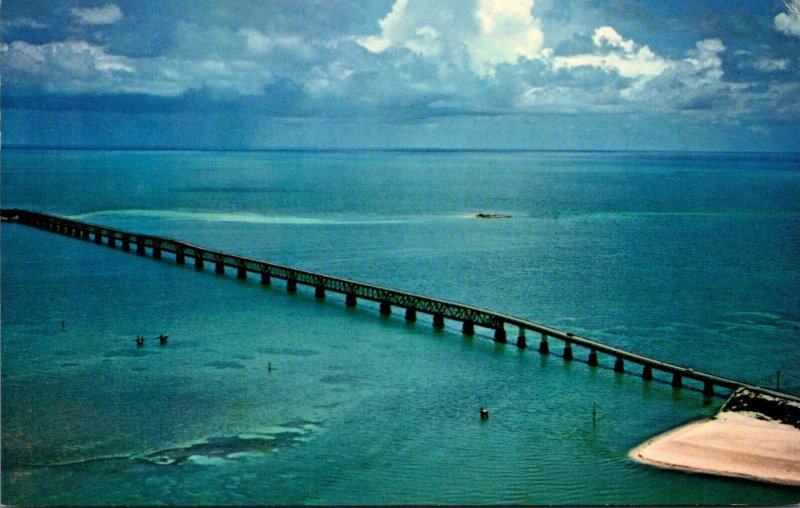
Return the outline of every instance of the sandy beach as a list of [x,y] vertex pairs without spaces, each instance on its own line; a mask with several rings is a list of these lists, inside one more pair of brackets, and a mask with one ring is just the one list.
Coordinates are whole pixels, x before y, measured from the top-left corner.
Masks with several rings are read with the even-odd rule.
[[703,473],[735,477],[780,484],[800,486],[800,428],[777,421],[757,418],[755,413],[722,411],[714,418],[693,422],[652,438],[631,451],[628,455],[634,460],[654,466]]

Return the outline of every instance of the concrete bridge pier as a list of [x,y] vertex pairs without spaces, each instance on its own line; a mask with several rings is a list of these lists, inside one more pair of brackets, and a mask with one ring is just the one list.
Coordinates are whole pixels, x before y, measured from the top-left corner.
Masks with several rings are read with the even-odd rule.
[[412,322],[416,321],[417,317],[416,313],[416,309],[412,307],[407,307],[405,313],[405,319],[410,322]]
[[137,237],[136,246],[136,253],[141,256],[145,255],[145,246],[144,241],[141,237]]
[[442,313],[434,313],[433,318],[433,327],[438,328],[444,328],[445,325],[444,316]]
[[196,269],[201,270],[204,268],[204,261],[202,255],[199,253],[195,253],[194,265]]
[[102,235],[100,231],[98,229],[96,232],[95,230],[94,240],[96,244],[102,244]]
[[615,373],[624,373],[624,363],[622,358],[621,357],[617,357],[615,362],[614,369],[613,369]]
[[122,238],[122,247],[123,251],[129,252],[130,250],[130,237],[127,235],[123,235]]
[[566,341],[565,344],[563,352],[563,359],[566,361],[571,361],[574,359],[572,346],[570,342]]
[[322,286],[315,286],[315,298],[320,299],[324,299],[325,297],[325,288]]
[[649,381],[653,380],[652,367],[648,365],[644,365],[643,368],[642,375],[642,379],[645,380]]
[[494,335],[494,342],[505,344],[507,341],[507,336],[506,331],[504,328],[504,324],[501,322],[495,330]]
[[286,288],[287,286],[287,292],[292,292],[292,293],[297,291],[297,281],[294,279],[289,279],[288,278]]
[[541,335],[541,340],[539,346],[539,353],[544,354],[549,354],[549,348],[548,337],[543,332]]
[[674,388],[680,388],[683,386],[682,377],[680,374],[674,372],[672,380],[672,383],[671,383]]
[[381,315],[390,315],[391,313],[391,305],[390,303],[386,301],[382,301],[381,303],[380,301],[379,311]]
[[347,307],[355,307],[357,304],[357,298],[355,294],[353,293],[347,293],[345,297],[345,303]]
[[223,262],[221,261],[216,261],[215,264],[215,273],[220,274],[224,274],[225,272],[225,266]]
[[521,327],[520,326],[517,341],[517,347],[521,349],[523,349],[527,348],[527,343],[525,333],[525,329]]
[[110,232],[109,232],[107,243],[109,247],[114,248],[116,244],[116,239],[114,233]]
[[462,329],[462,333],[465,335],[474,335],[475,331],[474,326],[474,322],[470,320],[466,320],[463,322]]
[[185,254],[183,250],[179,250],[176,254],[176,263],[181,265],[185,264]]
[[[271,283],[271,277],[269,273],[267,272],[262,272],[261,275],[261,281],[260,281],[262,285],[270,285]],[[224,268],[223,271],[224,273]]]
[[90,239],[90,235],[88,229],[83,229],[82,232],[82,239],[87,241]]
[[237,278],[241,280],[245,280],[247,277],[247,271],[245,267],[244,266],[240,266],[238,267],[237,268]]
[[708,381],[704,382],[703,395],[708,396],[714,396],[715,392],[714,391],[714,386],[712,382]]
[[154,259],[158,259],[157,260],[162,258],[162,252],[160,246],[154,246],[152,249],[152,254]]

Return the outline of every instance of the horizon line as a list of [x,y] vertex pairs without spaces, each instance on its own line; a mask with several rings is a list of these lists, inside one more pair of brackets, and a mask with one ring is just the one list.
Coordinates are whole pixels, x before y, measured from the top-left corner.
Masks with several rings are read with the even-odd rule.
[[726,154],[755,155],[762,154],[800,156],[800,152],[796,151],[732,150],[685,150],[663,149],[602,149],[580,148],[476,148],[454,147],[269,147],[261,148],[207,147],[147,146],[57,145],[15,144],[7,145],[0,143],[0,153],[3,149],[12,150],[115,151],[141,151],[164,152],[172,151],[189,152],[304,152],[308,153],[365,152],[407,152],[456,153],[460,152],[531,153],[646,153],[669,154]]

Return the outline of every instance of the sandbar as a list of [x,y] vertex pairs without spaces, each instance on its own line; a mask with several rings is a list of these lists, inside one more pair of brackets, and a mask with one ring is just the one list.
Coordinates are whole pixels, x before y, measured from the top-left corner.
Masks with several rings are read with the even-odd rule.
[[722,411],[713,418],[692,422],[657,436],[634,448],[628,455],[634,460],[654,466],[693,472],[727,476],[785,485],[800,486],[800,428],[777,420],[766,419],[761,413]]

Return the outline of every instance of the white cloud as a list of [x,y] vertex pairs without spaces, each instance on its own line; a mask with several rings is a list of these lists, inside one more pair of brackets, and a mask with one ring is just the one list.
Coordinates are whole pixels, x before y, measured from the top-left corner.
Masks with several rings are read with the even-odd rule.
[[107,54],[103,48],[81,41],[68,41],[36,45],[21,41],[14,41],[8,47],[7,65],[9,69],[22,70],[30,74],[47,76],[54,72],[62,71],[79,75],[86,75],[93,72],[133,72],[134,70],[124,57]]
[[604,26],[596,29],[592,38],[593,43],[598,47],[605,45],[615,48],[619,48],[629,54],[633,52],[634,46],[634,42],[631,40],[626,40],[612,27],[608,26]]
[[248,28],[238,30],[239,34],[244,37],[246,48],[251,52],[257,54],[264,54],[278,50],[285,50],[292,51],[299,55],[306,57],[310,57],[313,52],[309,46],[300,37],[291,35],[280,35],[276,36],[270,35],[266,35],[256,29]]
[[481,0],[475,15],[479,21],[480,30],[476,38],[469,43],[471,55],[482,71],[490,71],[492,67],[502,63],[514,63],[521,57],[531,59],[539,55],[544,41],[544,36],[537,19],[532,16],[533,0]]
[[585,66],[597,67],[609,72],[618,72],[622,77],[647,80],[662,73],[671,65],[668,61],[657,55],[647,46],[638,46],[633,40],[625,39],[613,28],[609,26],[603,26],[595,30],[592,41],[598,49],[595,53],[555,57],[552,62],[555,69]]
[[392,47],[401,47],[426,57],[438,57],[452,61],[461,59],[464,52],[469,67],[472,71],[481,75],[491,74],[496,66],[502,63],[514,63],[520,58],[534,58],[540,53],[544,39],[538,20],[532,16],[533,0],[472,0],[468,2],[456,0],[397,0],[388,14],[379,21],[380,34],[357,37],[355,41],[373,53],[381,53]]
[[[337,35],[326,41],[318,36],[249,24],[239,27],[178,22],[168,48],[156,56],[126,57],[90,42],[66,41],[38,45],[18,41],[2,47],[4,68],[14,86],[65,94],[143,94],[174,97],[196,89],[224,101],[243,96],[258,96],[276,102],[294,100],[307,112],[333,116],[391,112],[391,116],[421,118],[426,116],[456,114],[653,112],[690,114],[712,111],[721,115],[767,108],[792,92],[770,85],[769,91],[751,84],[726,82],[722,64],[727,50],[720,39],[703,39],[681,57],[667,58],[605,24],[575,37],[573,45],[557,45],[557,50],[545,46],[545,38],[532,0],[396,0],[390,12],[378,21],[377,33],[364,36]],[[794,66],[795,59],[758,57],[742,50],[733,55],[740,66],[773,73]],[[74,9],[73,14],[88,23],[118,18],[111,4],[98,9]],[[787,101],[785,115],[797,107]]]
[[791,14],[779,13],[774,19],[774,25],[777,30],[788,35],[800,37],[800,18]]
[[779,13],[774,19],[774,25],[777,30],[788,35],[792,35],[800,37],[800,0],[784,0],[789,13]]
[[781,71],[786,69],[789,63],[789,59],[775,59],[763,58],[754,62],[753,65],[756,69],[766,72],[770,72]]
[[79,24],[94,25],[104,25],[113,24],[122,19],[123,15],[121,10],[116,4],[109,4],[103,7],[87,8],[72,8],[70,12]]
[[704,71],[708,77],[718,79],[722,78],[723,74],[722,65],[720,54],[727,49],[719,39],[707,39],[696,43],[696,49],[693,55],[686,60],[699,71]]
[[26,17],[20,17],[6,22],[11,26],[35,29],[40,29],[47,28],[51,25],[44,23],[40,22],[34,19]]
[[[61,94],[102,93],[144,93],[153,95],[174,96],[181,92],[181,88],[170,80],[164,81],[153,76],[161,74],[156,67],[123,56],[110,54],[103,48],[84,41],[65,41],[36,45],[21,41],[15,41],[3,48],[5,67],[10,76],[24,76],[25,80],[48,91]],[[144,78],[141,67],[148,67],[149,76]]]

